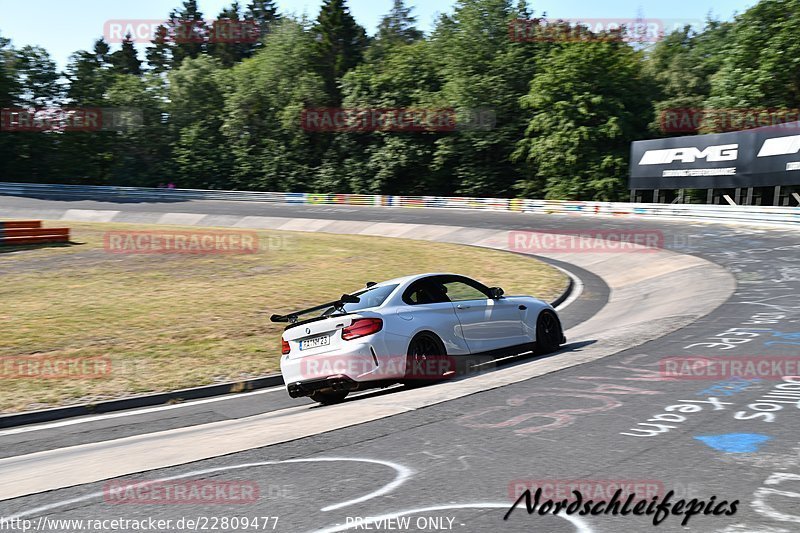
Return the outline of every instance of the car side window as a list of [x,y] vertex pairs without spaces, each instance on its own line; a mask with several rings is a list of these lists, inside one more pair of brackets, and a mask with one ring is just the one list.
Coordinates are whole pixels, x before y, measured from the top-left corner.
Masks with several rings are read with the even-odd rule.
[[444,283],[444,285],[447,290],[447,294],[450,300],[454,302],[458,301],[481,300],[486,300],[489,298],[487,294],[475,287],[460,281],[452,281]]
[[434,282],[427,280],[421,280],[412,284],[405,292],[403,296],[403,301],[410,305],[419,305],[448,302],[450,301],[445,288],[441,283]]

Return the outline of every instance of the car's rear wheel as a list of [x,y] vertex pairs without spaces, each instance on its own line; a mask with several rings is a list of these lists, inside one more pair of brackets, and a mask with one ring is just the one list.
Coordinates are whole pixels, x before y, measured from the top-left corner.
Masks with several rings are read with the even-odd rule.
[[348,391],[319,390],[310,393],[310,399],[324,405],[329,405],[342,402],[348,396]]
[[548,354],[558,350],[563,336],[562,329],[558,318],[552,311],[546,310],[541,313],[537,319],[536,338],[536,354]]
[[[432,370],[438,370],[442,368],[441,362],[446,360],[446,351],[443,343],[437,336],[429,332],[423,332],[416,335],[409,344],[406,362],[406,368],[405,377],[403,383],[410,386],[418,386],[442,378],[442,376],[432,375],[426,375]],[[432,360],[434,364],[428,364]]]

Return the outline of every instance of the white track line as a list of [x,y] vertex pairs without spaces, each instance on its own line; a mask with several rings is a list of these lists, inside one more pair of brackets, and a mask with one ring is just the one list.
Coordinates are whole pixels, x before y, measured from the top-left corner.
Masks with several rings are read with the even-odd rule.
[[235,394],[193,401],[128,411],[70,419],[57,422],[41,424],[16,428],[0,431],[0,437],[4,436],[56,428],[105,420],[145,414],[162,411],[177,409],[199,405],[236,399],[240,399],[245,396],[258,395],[264,394],[280,390],[285,390],[285,386],[280,386],[251,392]]

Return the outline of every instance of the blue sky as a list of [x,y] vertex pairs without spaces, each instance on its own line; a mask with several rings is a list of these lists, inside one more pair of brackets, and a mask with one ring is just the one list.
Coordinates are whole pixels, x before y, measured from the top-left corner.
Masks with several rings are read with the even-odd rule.
[[[0,0],[0,35],[11,39],[17,48],[31,43],[47,48],[61,69],[66,66],[69,55],[76,50],[89,49],[95,40],[103,35],[104,23],[109,20],[163,20],[172,9],[182,5],[180,0]],[[667,2],[648,0],[529,0],[537,16],[545,12],[551,18],[576,18],[582,20],[592,18],[621,19],[650,18],[677,20],[704,20],[708,14],[726,20],[754,5],[757,0],[671,0]],[[393,0],[349,0],[348,4],[357,21],[373,33],[382,15],[388,12]],[[413,6],[421,29],[430,31],[438,14],[450,12],[456,0],[407,0],[407,5]],[[307,14],[314,18],[323,0],[278,0],[277,4],[283,13]],[[206,19],[212,19],[233,0],[198,0]],[[240,0],[240,4],[246,5],[249,0]]]

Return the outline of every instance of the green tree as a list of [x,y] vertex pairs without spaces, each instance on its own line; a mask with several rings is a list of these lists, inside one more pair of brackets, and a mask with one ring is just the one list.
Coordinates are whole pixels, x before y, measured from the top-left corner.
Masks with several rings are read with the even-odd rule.
[[[450,173],[449,190],[458,194],[478,196],[507,196],[513,194],[515,183],[524,177],[520,166],[511,161],[515,142],[523,136],[528,121],[518,99],[528,91],[528,84],[536,70],[536,62],[543,45],[535,42],[517,42],[509,37],[508,28],[511,21],[527,14],[524,1],[513,7],[511,0],[458,0],[452,16],[441,17],[432,39],[433,54],[441,63],[437,69],[445,82],[436,101],[437,107],[451,107],[456,109],[464,127],[455,134],[444,136],[438,140],[434,170]],[[466,117],[482,117],[478,124],[469,124]]]
[[312,31],[315,42],[313,53],[315,68],[325,82],[326,90],[335,106],[341,101],[341,94],[338,85],[341,78],[351,69],[357,66],[362,61],[368,42],[367,36],[364,28],[357,24],[347,8],[344,0],[325,0]]
[[0,36],[0,107],[10,107],[14,104],[15,96],[18,92],[20,88],[18,82],[15,78],[14,68],[15,58],[15,52],[9,39]]
[[416,26],[416,18],[412,14],[412,8],[406,6],[403,0],[394,0],[392,10],[382,18],[377,33],[368,50],[367,56],[369,60],[374,61],[379,59],[385,55],[388,49],[401,45],[410,44],[422,39],[425,35]]
[[253,43],[249,41],[249,36],[239,35],[243,27],[242,22],[241,9],[237,1],[222,11],[212,25],[208,47],[209,54],[216,59],[225,67],[230,67],[252,54],[253,48]]
[[[9,108],[18,106],[21,87],[15,73],[16,52],[12,46],[10,40],[0,36],[0,108]],[[5,132],[0,132],[0,175],[7,177],[14,177],[11,170],[17,165],[18,149],[15,136]],[[20,179],[17,175],[15,179]]]
[[[106,130],[101,125],[100,129],[68,131],[58,135],[59,168],[54,172],[58,178],[71,183],[112,184],[112,170],[116,150],[114,133]],[[71,55],[65,75],[68,82],[65,105],[71,108],[82,108],[102,112],[109,107],[107,94],[117,75],[111,62],[110,48],[103,39],[98,39],[91,51],[78,51]]]
[[101,38],[96,41],[92,51],[78,51],[71,55],[67,68],[66,77],[68,82],[67,95],[70,105],[94,106],[101,106],[105,104],[105,93],[113,81],[114,75],[110,61],[109,48],[107,43]]
[[[44,48],[36,46],[26,46],[16,51],[7,48],[4,52],[5,64],[11,77],[7,83],[10,93],[4,98],[7,102],[27,110],[39,108],[39,117],[61,104],[63,93],[55,63]],[[57,145],[58,135],[53,132],[33,131],[17,131],[2,135],[7,138],[7,146],[13,150],[11,158],[7,163],[7,176],[24,181],[46,181],[52,177],[52,171],[57,167]]]
[[[432,169],[437,140],[449,133],[388,131],[384,132],[360,132],[331,134],[333,141],[320,171],[319,186],[320,190],[380,194],[445,194],[450,192],[445,172]],[[344,107],[360,109],[431,109],[442,84],[429,43],[421,41],[408,45],[398,45],[388,50],[381,61],[364,63],[348,73],[343,79]]]
[[[706,108],[717,109],[744,108],[779,109],[786,108],[796,110],[800,105],[800,0],[762,0],[742,14],[737,16],[726,41],[723,53],[723,66],[711,80],[711,94],[706,103]],[[704,131],[717,131],[714,123],[704,124]]]
[[184,0],[182,9],[171,11],[167,25],[168,32],[172,40],[171,52],[173,64],[173,69],[178,69],[185,58],[196,58],[207,51],[209,30],[198,7],[196,0]]
[[156,74],[163,74],[169,71],[171,64],[172,56],[169,32],[168,28],[164,25],[159,25],[153,40],[145,52],[147,64],[152,72]]
[[111,54],[110,61],[113,67],[114,72],[120,74],[129,74],[137,76],[141,74],[141,62],[138,58],[138,55],[133,43],[131,35],[127,34],[122,42],[120,50]]
[[260,37],[259,41],[252,46],[251,54],[263,47],[263,39],[271,30],[274,24],[278,22],[281,18],[273,0],[251,0],[245,12],[245,20],[254,22],[259,29]]
[[53,106],[58,104],[62,91],[58,83],[60,77],[55,64],[46,50],[37,46],[25,46],[16,53],[16,64],[13,70],[17,76],[16,86],[24,89],[20,94],[21,105],[33,107]]
[[[646,62],[646,72],[656,83],[653,98],[655,102],[655,119],[651,126],[652,134],[657,135],[673,136],[683,134],[695,134],[700,130],[686,120],[700,115],[695,113],[703,109],[711,90],[711,79],[720,69],[724,60],[731,23],[708,20],[703,31],[698,32],[687,26],[668,35],[654,47]],[[675,132],[676,126],[681,129],[692,128],[687,132]]]
[[543,188],[549,199],[618,200],[624,197],[627,187],[628,156],[631,142],[646,136],[647,125],[653,114],[649,95],[653,83],[643,74],[642,55],[623,42],[610,40],[603,42],[583,42],[565,43],[555,48],[545,60],[531,83],[530,92],[522,98],[523,107],[532,114],[525,137],[519,144],[515,157],[531,165],[531,174],[516,187],[523,196],[537,196]]
[[266,46],[253,57],[234,67],[230,72],[224,111],[223,131],[234,158],[233,174],[236,187],[263,190],[311,190],[315,188],[314,173],[319,164],[327,142],[321,133],[313,133],[302,129],[301,118],[303,110],[323,105],[326,98],[323,79],[313,71],[311,59],[314,43],[310,34],[304,30],[302,24],[292,19],[283,18],[266,38]]
[[171,147],[173,142],[170,130],[164,118],[168,111],[164,99],[161,95],[161,83],[157,75],[151,74],[140,76],[127,74],[116,76],[107,93],[108,104],[115,113],[131,115],[132,122],[129,126],[113,132],[103,132],[113,138],[113,160],[109,180],[114,184],[128,186],[145,186],[152,187],[173,179],[174,172],[171,164],[172,158]]
[[171,178],[182,188],[220,188],[229,184],[231,169],[231,155],[225,147],[225,140],[221,131],[223,120],[225,76],[226,72],[216,59],[205,56],[183,59],[180,67],[169,74],[169,101],[168,111],[175,141],[173,146],[174,174]]

